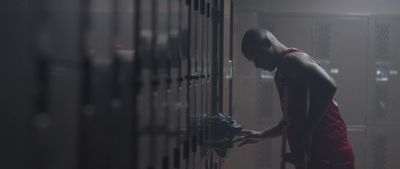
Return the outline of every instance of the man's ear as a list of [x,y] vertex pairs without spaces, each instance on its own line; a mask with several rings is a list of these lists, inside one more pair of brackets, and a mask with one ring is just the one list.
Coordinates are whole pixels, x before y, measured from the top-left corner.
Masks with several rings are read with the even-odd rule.
[[264,38],[264,41],[267,48],[270,48],[272,44],[271,45],[271,41],[267,38]]

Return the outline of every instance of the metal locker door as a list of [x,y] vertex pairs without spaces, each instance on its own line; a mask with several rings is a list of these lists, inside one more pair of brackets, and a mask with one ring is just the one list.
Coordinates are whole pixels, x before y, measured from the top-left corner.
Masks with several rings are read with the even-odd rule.
[[131,0],[122,0],[120,1],[112,1],[112,20],[109,27],[111,27],[110,47],[112,50],[112,63],[111,67],[113,76],[112,81],[112,93],[112,101],[111,105],[113,110],[112,114],[111,133],[111,144],[109,153],[111,154],[110,159],[110,169],[123,168],[137,168],[132,166],[133,162],[133,154],[132,149],[133,143],[133,139],[138,139],[132,134],[133,120],[132,103],[137,99],[133,99],[132,80],[133,75],[132,71],[134,55],[134,26],[133,22],[134,14],[135,2]]
[[328,60],[330,68],[326,67],[327,70],[336,81],[338,88],[336,96],[338,100],[341,113],[348,125],[365,125],[365,121],[367,109],[367,62],[368,28],[368,18],[364,17],[317,17],[315,32],[316,41],[315,39],[316,57],[322,60]]
[[372,82],[370,86],[370,110],[368,115],[369,123],[373,131],[370,135],[371,137],[368,152],[369,169],[377,169],[398,168],[400,164],[396,159],[399,155],[400,150],[397,145],[400,139],[399,135],[397,134],[400,127],[399,123],[400,117],[398,113],[399,108],[398,99],[400,94],[399,89],[400,78],[398,76],[400,58],[397,54],[400,52],[398,46],[400,42],[400,23],[399,25],[400,17],[396,16],[377,16],[372,18],[370,36],[371,41],[370,46],[371,55],[370,58],[370,77]]
[[179,6],[181,2],[177,1],[173,1],[169,0],[167,6],[167,53],[168,57],[167,66],[168,77],[165,80],[167,84],[166,99],[167,102],[165,110],[167,116],[169,116],[166,122],[166,127],[167,129],[165,135],[168,137],[166,142],[168,151],[167,154],[167,158],[164,157],[164,163],[162,167],[172,169],[179,169],[181,165],[181,159],[180,161],[181,151],[181,143],[180,130],[183,111],[182,113],[181,98],[181,81],[179,80],[181,71],[181,58],[179,49],[179,18],[181,14],[180,11],[180,6]]
[[152,94],[151,89],[151,72],[150,68],[151,60],[150,56],[151,46],[151,40],[153,35],[151,31],[151,16],[152,18],[151,9],[151,1],[143,0],[136,0],[136,9],[140,10],[136,12],[136,35],[136,39],[137,54],[134,55],[138,57],[135,61],[140,61],[141,64],[136,63],[136,65],[141,67],[135,67],[138,77],[136,75],[137,81],[140,85],[140,89],[137,94],[137,115],[138,139],[137,137],[138,145],[138,151],[137,155],[138,169],[147,169],[152,167],[154,156],[150,143],[152,136],[150,133],[153,122],[150,115],[151,107],[150,99]]
[[188,74],[189,70],[189,42],[189,26],[188,22],[189,12],[187,8],[186,1],[181,0],[179,1],[178,24],[178,28],[179,50],[178,75],[177,79],[178,83],[178,90],[179,94],[177,99],[178,103],[178,113],[180,113],[180,119],[178,136],[178,140],[179,146],[177,150],[176,157],[175,165],[181,168],[188,168],[189,160],[188,162],[189,150],[189,140],[188,129],[189,119],[188,104],[187,99],[188,93],[187,87],[189,82],[186,78]]
[[1,135],[0,148],[0,167],[5,169],[18,168],[34,169],[35,160],[33,155],[42,155],[34,152],[43,150],[33,143],[38,136],[32,133],[38,130],[44,130],[40,125],[32,125],[38,122],[33,120],[41,118],[33,117],[38,109],[36,105],[38,90],[39,86],[36,84],[41,80],[37,76],[35,61],[37,52],[33,47],[37,47],[33,44],[37,41],[35,31],[38,31],[38,26],[29,19],[38,19],[31,16],[38,13],[35,8],[39,3],[36,4],[30,1],[19,1],[7,0],[2,2],[0,6],[2,25],[0,29],[1,42],[0,53],[2,60],[0,63],[0,75],[1,79],[0,92],[0,131]]
[[155,169],[168,169],[170,164],[170,158],[169,154],[171,153],[168,133],[168,127],[170,119],[171,119],[170,98],[171,81],[167,80],[170,78],[170,61],[168,48],[169,32],[170,12],[169,1],[156,0],[153,7],[156,11],[151,12],[156,16],[153,21],[153,27],[156,26],[152,31],[154,36],[155,36],[153,40],[156,40],[156,44],[152,50],[155,50],[155,53],[153,65],[152,81],[156,83],[155,89],[156,95],[153,95],[154,103],[154,110],[156,122],[155,121],[156,145],[156,159],[152,161],[155,165]]
[[190,53],[191,61],[191,78],[190,99],[190,114],[191,114],[190,118],[191,122],[190,121],[191,129],[190,128],[191,136],[191,156],[193,157],[191,162],[192,167],[194,168],[198,167],[199,162],[201,158],[200,152],[199,139],[199,130],[198,125],[199,115],[200,105],[199,107],[201,93],[200,92],[201,85],[198,77],[200,69],[200,47],[199,49],[200,43],[201,23],[201,16],[199,12],[199,0],[192,0],[190,8],[192,13],[191,16],[192,17],[191,22],[191,38],[191,55]]
[[367,50],[368,40],[368,18],[364,17],[333,17],[317,17],[315,25],[315,50],[316,56],[324,67],[336,81],[338,88],[336,95],[339,104],[339,108],[342,116],[346,122],[349,132],[349,138],[353,148],[356,158],[356,168],[365,168],[365,152],[366,142],[364,137],[366,136],[366,112],[368,111],[367,92],[367,87],[368,81],[367,74],[368,48]]
[[195,154],[197,147],[197,139],[194,124],[195,116],[194,112],[195,104],[195,98],[194,73],[196,69],[195,64],[196,60],[194,54],[196,41],[195,37],[197,28],[195,24],[197,20],[196,19],[196,13],[194,10],[194,5],[196,4],[194,0],[186,0],[186,9],[188,13],[187,20],[188,27],[187,40],[187,58],[186,63],[187,68],[185,73],[186,81],[186,99],[187,103],[186,114],[186,137],[184,151],[184,156],[186,159],[186,168],[194,168],[195,162],[195,158],[196,158]]
[[371,51],[371,59],[374,63],[371,68],[371,78],[374,78],[371,86],[375,92],[370,94],[372,94],[373,98],[371,98],[372,104],[371,119],[375,119],[370,123],[377,125],[399,125],[400,115],[398,111],[400,107],[398,103],[398,99],[400,96],[399,86],[400,82],[400,78],[398,74],[400,67],[400,58],[398,55],[400,48],[397,47],[400,42],[400,17],[387,17],[375,17],[371,33]]
[[112,124],[114,120],[115,111],[112,107],[113,88],[112,83],[113,79],[112,68],[112,49],[111,45],[113,45],[112,37],[114,33],[112,22],[114,18],[112,14],[113,8],[111,1],[107,0],[101,1],[93,1],[89,3],[88,12],[90,24],[90,28],[88,31],[88,48],[83,50],[88,51],[88,61],[90,64],[90,78],[88,79],[90,84],[89,89],[91,93],[90,96],[92,99],[92,110],[83,112],[83,119],[84,127],[80,130],[85,130],[83,141],[86,143],[82,144],[81,151],[85,154],[82,154],[82,168],[95,168],[104,169],[110,166],[111,153]]
[[70,169],[78,167],[78,154],[76,150],[80,149],[79,145],[78,120],[81,112],[80,101],[81,74],[80,65],[82,54],[79,47],[81,33],[79,29],[82,25],[79,21],[82,16],[77,11],[82,5],[80,1],[68,1],[52,2],[48,1],[47,10],[51,12],[47,15],[52,16],[48,18],[49,42],[49,54],[50,58],[49,75],[49,111],[51,115],[50,137],[48,141],[50,149],[49,156],[51,163],[48,164],[50,168]]
[[371,139],[369,139],[368,160],[368,169],[386,169],[399,168],[400,164],[399,160],[398,160],[400,149],[398,145],[400,141],[400,137],[398,135],[399,128],[396,126],[390,126],[386,126],[374,127]]

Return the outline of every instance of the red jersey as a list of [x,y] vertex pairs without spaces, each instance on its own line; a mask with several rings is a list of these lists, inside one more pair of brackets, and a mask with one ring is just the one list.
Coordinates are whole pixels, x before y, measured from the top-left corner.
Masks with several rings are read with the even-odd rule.
[[[327,111],[315,129],[312,134],[312,141],[310,155],[309,169],[354,169],[354,156],[351,145],[348,140],[346,124],[340,115],[338,104],[334,98],[330,103]],[[287,131],[288,142],[291,149],[295,151],[296,144],[294,141],[294,133],[296,133],[296,129],[300,129],[304,125],[305,119],[305,114],[307,110],[308,99],[307,94],[307,87],[289,78],[278,70],[277,69],[274,79],[281,99],[281,103],[284,103],[283,96],[283,90],[284,84],[288,89],[288,103],[287,103],[289,124]],[[287,53],[296,52],[302,52],[295,49],[290,49]],[[296,166],[296,169],[301,169],[301,166]]]

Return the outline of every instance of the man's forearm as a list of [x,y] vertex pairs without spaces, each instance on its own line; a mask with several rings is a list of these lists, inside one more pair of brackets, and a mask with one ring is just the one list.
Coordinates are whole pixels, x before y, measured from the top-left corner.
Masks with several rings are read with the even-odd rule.
[[278,124],[272,127],[268,128],[264,130],[263,129],[262,136],[265,137],[273,137],[280,136],[282,133],[284,122],[282,121],[281,120]]
[[326,113],[331,102],[334,96],[336,89],[337,88],[333,88],[329,89],[325,89],[323,92],[315,92],[310,94],[310,109],[307,120],[305,124],[306,124],[305,129],[304,127],[305,132],[311,133],[317,126],[322,118]]

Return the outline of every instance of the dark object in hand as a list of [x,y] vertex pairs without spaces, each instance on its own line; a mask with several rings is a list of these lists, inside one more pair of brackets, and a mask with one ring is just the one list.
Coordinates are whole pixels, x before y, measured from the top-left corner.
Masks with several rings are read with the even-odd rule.
[[212,117],[211,118],[211,122],[214,130],[213,131],[213,139],[212,144],[211,144],[217,154],[221,157],[225,157],[228,149],[232,148],[233,146],[233,139],[236,135],[240,133],[242,129],[241,125],[239,124],[229,116],[221,113],[220,113]]

